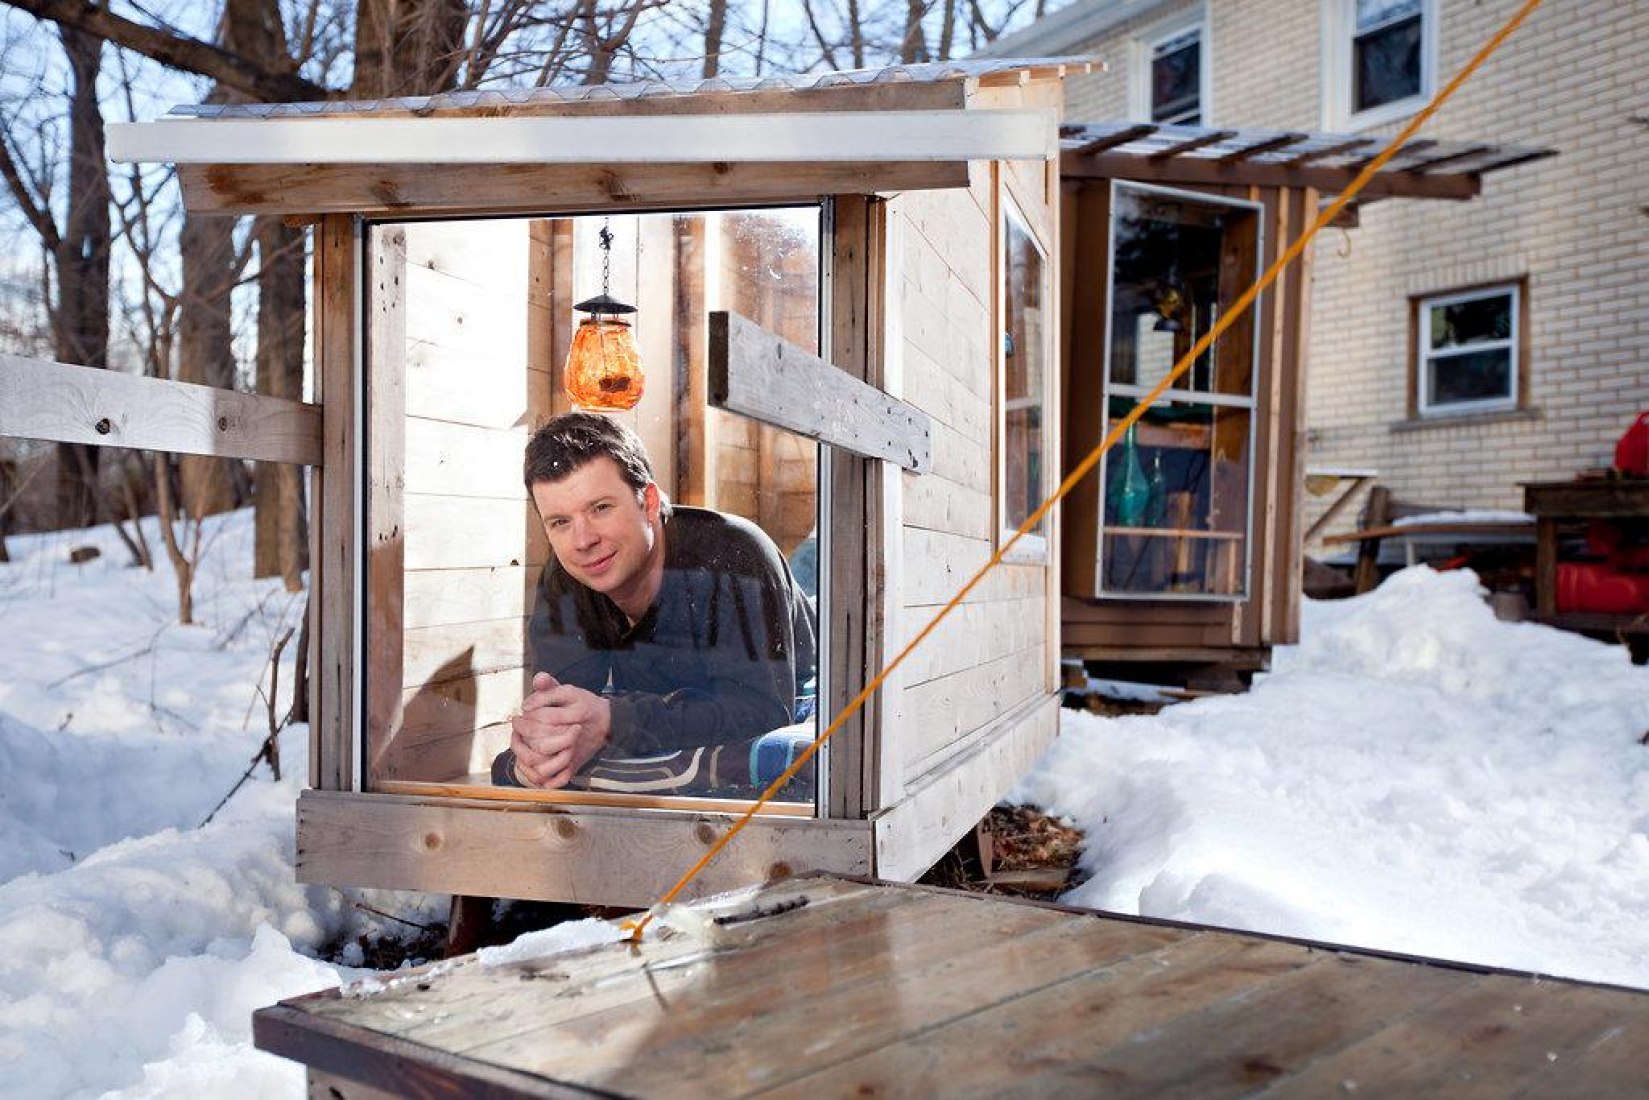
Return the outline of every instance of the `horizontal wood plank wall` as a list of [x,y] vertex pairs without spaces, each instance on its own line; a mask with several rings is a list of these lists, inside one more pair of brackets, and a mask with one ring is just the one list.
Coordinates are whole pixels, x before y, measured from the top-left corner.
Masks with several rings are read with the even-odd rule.
[[1007,785],[1028,772],[1058,733],[1060,707],[1058,696],[1040,695],[1007,712],[972,741],[967,749],[921,780],[901,803],[875,819],[876,875],[891,880],[910,880],[927,870],[1003,796]]
[[[571,812],[534,803],[422,798],[408,795],[359,795],[306,791],[299,798],[297,876],[300,882],[634,907],[653,904],[697,855],[729,829],[733,815],[661,810],[646,812],[590,807]],[[870,824],[758,815],[687,889],[687,897],[698,897],[813,869],[865,875],[871,871],[872,830]]]
[[[892,205],[901,232],[899,298],[901,397],[931,417],[932,469],[926,475],[901,475],[902,524],[888,551],[901,576],[898,622],[890,625],[890,654],[910,641],[993,553],[998,543],[996,452],[996,257],[998,169],[977,164],[973,186],[966,191],[903,195]],[[960,758],[994,759],[991,743],[1011,741],[1040,701],[1051,697],[1051,561],[999,565],[904,663],[885,692],[899,699],[899,722],[885,734],[895,740],[896,784],[884,775],[884,807],[905,817],[933,813],[932,835],[947,837],[936,852],[923,839],[916,851],[902,852],[899,845],[919,832],[895,830],[878,849],[878,874],[920,872],[974,822],[972,800],[923,793]],[[1042,234],[1050,263],[1049,295],[1055,292],[1051,226],[1058,222],[1037,165],[1000,169],[1001,173],[1023,172],[1012,185],[1034,233]],[[1019,773],[1001,772],[976,778],[975,795],[993,784],[1004,788]],[[923,799],[920,812],[907,808],[912,799]],[[979,813],[1002,794],[996,788]]]
[[317,400],[322,406],[324,463],[312,476],[311,591],[326,597],[311,599],[312,667],[311,785],[321,790],[346,791],[355,783],[357,751],[357,698],[355,694],[355,624],[360,595],[356,587],[356,510],[362,477],[356,446],[355,410],[359,383],[361,338],[358,310],[362,295],[361,223],[350,215],[324,217],[318,229],[314,263],[315,351],[318,372]]
[[408,223],[394,228],[406,239],[404,482],[403,630],[393,650],[400,661],[401,684],[390,738],[374,748],[374,780],[439,780],[485,770],[492,756],[508,742],[507,716],[520,702],[525,684],[526,618],[530,613],[532,588],[547,552],[520,479],[526,436],[548,410],[556,374],[529,349],[555,343],[550,291],[533,280],[533,249],[548,250],[554,242],[527,220]]

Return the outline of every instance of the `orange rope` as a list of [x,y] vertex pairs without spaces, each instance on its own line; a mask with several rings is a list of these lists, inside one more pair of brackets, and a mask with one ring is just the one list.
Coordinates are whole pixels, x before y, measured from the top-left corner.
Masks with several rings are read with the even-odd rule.
[[1348,186],[1232,305],[1135,407],[1111,428],[1102,441],[1067,474],[1059,486],[934,616],[921,631],[882,668],[781,775],[771,783],[742,815],[638,921],[626,921],[621,927],[630,931],[629,942],[638,943],[660,906],[670,903],[715,857],[869,699],[895,669],[910,655],[999,563],[1020,538],[1037,527],[1049,511],[1094,469],[1101,457],[1143,414],[1252,304],[1303,251],[1320,229],[1332,222],[1373,177],[1537,8],[1542,0],[1528,0],[1406,126],[1358,174]]

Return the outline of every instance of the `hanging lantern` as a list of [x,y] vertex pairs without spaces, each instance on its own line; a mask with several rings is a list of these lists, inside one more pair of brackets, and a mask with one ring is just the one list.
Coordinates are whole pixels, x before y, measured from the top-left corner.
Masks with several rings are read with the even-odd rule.
[[635,307],[612,298],[608,292],[612,234],[605,224],[598,237],[603,254],[602,294],[577,304],[574,309],[589,315],[582,319],[573,337],[564,370],[564,387],[573,404],[581,409],[628,410],[638,403],[643,393],[644,377],[630,322],[624,316],[637,312]]

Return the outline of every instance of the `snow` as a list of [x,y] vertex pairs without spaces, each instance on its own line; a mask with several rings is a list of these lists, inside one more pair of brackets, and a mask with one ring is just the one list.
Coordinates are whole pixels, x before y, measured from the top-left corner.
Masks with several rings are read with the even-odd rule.
[[1073,904],[1649,988],[1649,731],[1649,668],[1631,666],[1626,651],[1535,625],[1496,621],[1471,574],[1417,567],[1396,574],[1364,598],[1306,604],[1301,646],[1281,649],[1250,692],[1169,707],[1156,716],[1104,720],[1068,712],[1060,738],[1015,795],[1080,823],[1088,836],[1082,864],[1093,876],[1063,899]]
[[[1282,650],[1249,694],[1170,705],[1158,715],[1104,720],[1065,710],[1062,737],[1015,792],[1084,828],[1086,881],[1068,902],[1649,988],[1649,761],[1649,669],[1631,666],[1622,648],[1492,617],[1471,575],[1415,567],[1356,600],[1307,604],[1302,645]],[[275,783],[263,765],[207,825],[201,824],[244,772],[268,732],[264,693],[274,641],[302,615],[303,597],[250,577],[251,517],[243,512],[212,521],[197,591],[198,627],[176,625],[174,581],[164,560],[153,574],[126,567],[126,553],[108,529],[8,539],[15,561],[0,571],[0,945],[0,1055],[7,1097],[302,1097],[302,1068],[251,1048],[250,1012],[282,999],[341,984],[364,996],[395,977],[321,959],[361,960],[359,939],[401,934],[354,901],[422,923],[442,920],[445,899],[300,886],[293,877],[293,805],[306,770],[307,729],[294,725],[279,739],[285,778]],[[582,922],[527,936],[488,961],[567,950],[617,936],[611,927]],[[295,642],[284,649],[278,710],[289,703]],[[70,566],[70,547],[98,544],[102,558]]]

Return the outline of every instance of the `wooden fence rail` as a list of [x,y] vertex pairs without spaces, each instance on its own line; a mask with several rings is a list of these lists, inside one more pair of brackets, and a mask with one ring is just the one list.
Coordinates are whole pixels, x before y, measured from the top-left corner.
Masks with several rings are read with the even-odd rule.
[[0,436],[319,466],[322,459],[320,407],[288,399],[254,395],[207,386],[0,354]]

